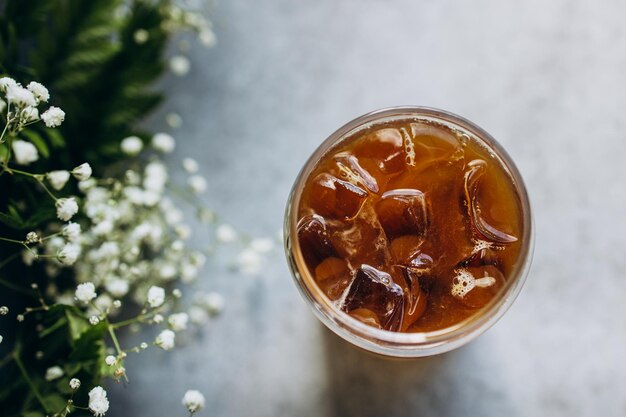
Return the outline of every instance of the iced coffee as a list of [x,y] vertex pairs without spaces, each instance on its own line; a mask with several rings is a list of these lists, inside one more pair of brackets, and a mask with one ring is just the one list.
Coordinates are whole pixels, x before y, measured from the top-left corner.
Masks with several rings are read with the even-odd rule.
[[304,180],[296,209],[297,220],[296,237],[305,265],[316,286],[339,310],[372,327],[397,332],[428,332],[447,328],[478,314],[493,301],[500,297],[519,261],[526,226],[520,195],[508,168],[487,144],[458,129],[432,119],[407,117],[369,125],[346,136],[329,148],[317,161]]

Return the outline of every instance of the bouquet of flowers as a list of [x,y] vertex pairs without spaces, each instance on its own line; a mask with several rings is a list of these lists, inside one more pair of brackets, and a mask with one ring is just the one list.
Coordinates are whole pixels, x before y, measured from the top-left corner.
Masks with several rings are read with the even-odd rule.
[[[188,157],[181,162],[188,175],[186,184],[173,184],[161,156],[172,152],[176,143],[171,134],[143,132],[137,125],[163,98],[150,87],[166,68],[163,51],[172,35],[180,30],[193,30],[201,43],[210,46],[216,41],[209,22],[195,9],[166,0],[10,0],[5,2],[0,29],[0,144],[0,416],[65,416],[71,413],[103,416],[110,406],[103,380],[128,381],[124,363],[130,356],[150,348],[173,349],[177,334],[191,326],[200,326],[220,311],[224,303],[220,294],[196,292],[192,301],[183,306],[181,286],[197,280],[208,253],[193,249],[186,243],[191,231],[179,204],[191,203],[199,221],[213,229],[216,243],[232,242],[239,237],[231,226],[217,223],[213,212],[201,204],[197,196],[208,188],[196,161]],[[244,274],[257,272],[262,254],[273,248],[271,239],[249,240],[238,261]],[[123,347],[117,335],[123,328],[149,324],[160,328],[155,338],[131,347]],[[202,393],[189,389],[181,400],[191,415],[205,406]],[[169,60],[169,67],[175,75],[185,75],[191,62],[179,52]],[[181,117],[172,112],[166,119],[172,128],[180,124]]]

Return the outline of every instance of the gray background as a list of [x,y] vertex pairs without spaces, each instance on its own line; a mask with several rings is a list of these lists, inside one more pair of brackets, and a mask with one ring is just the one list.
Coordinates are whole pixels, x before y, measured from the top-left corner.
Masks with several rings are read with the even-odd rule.
[[[524,176],[533,202],[537,235],[535,257],[527,285],[511,310],[493,329],[468,346],[443,356],[411,362],[384,361],[355,350],[324,329],[314,318],[292,284],[282,253],[273,254],[259,277],[242,277],[227,270],[228,250],[207,266],[200,287],[221,291],[227,298],[226,311],[188,344],[170,353],[151,350],[128,360],[130,387],[111,387],[111,416],[184,416],[180,399],[187,388],[198,388],[208,399],[204,416],[481,416],[626,415],[626,344],[625,269],[626,227],[623,214],[626,201],[625,168],[622,159],[626,152],[626,32],[624,3],[558,0],[457,2],[428,0],[258,1],[226,0],[218,3],[212,16],[220,43],[214,49],[192,48],[192,71],[185,77],[168,76],[163,83],[171,99],[151,124],[163,128],[162,115],[174,109],[184,117],[184,126],[173,132],[179,141],[171,164],[190,154],[198,158],[210,185],[204,200],[226,220],[253,235],[277,235],[289,189],[300,167],[322,139],[348,120],[374,109],[399,104],[419,104],[443,108],[467,117],[488,130],[507,148]],[[128,345],[154,336],[149,332],[124,338]],[[197,244],[206,244],[206,236],[195,234]]]

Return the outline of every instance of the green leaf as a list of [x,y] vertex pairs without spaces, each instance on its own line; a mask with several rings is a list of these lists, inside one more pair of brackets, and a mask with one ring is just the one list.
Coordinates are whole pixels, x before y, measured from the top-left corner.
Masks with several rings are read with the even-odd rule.
[[42,412],[36,411],[28,411],[23,413],[22,412],[22,417],[44,417],[44,415]]
[[47,137],[49,141],[51,146],[55,148],[59,148],[64,147],[65,143],[65,141],[59,130],[54,129],[50,128],[46,128],[45,131]]
[[16,229],[23,229],[23,220],[15,207],[11,205],[8,208],[8,212],[4,213],[0,212],[0,222],[11,228]]
[[68,321],[70,330],[70,335],[72,340],[74,341],[78,340],[81,336],[90,326],[89,322],[84,317],[69,310],[66,310],[66,317]]
[[101,322],[96,325],[91,326],[81,334],[79,338],[75,341],[74,348],[68,360],[81,362],[98,359],[101,355],[101,350],[104,349],[104,337],[107,331],[107,322]]
[[41,135],[37,132],[30,129],[26,129],[19,133],[27,140],[33,143],[39,152],[44,158],[48,158],[50,155],[49,149],[47,145]]
[[43,399],[47,407],[50,412],[56,412],[62,410],[66,405],[66,399],[58,393],[54,393],[46,396]]

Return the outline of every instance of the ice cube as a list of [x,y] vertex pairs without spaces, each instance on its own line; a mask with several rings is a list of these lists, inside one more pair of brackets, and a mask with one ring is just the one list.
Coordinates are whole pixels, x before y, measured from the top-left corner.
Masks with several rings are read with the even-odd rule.
[[298,222],[297,232],[302,254],[310,268],[314,268],[324,259],[335,255],[335,251],[332,244],[327,224],[323,217],[316,214],[304,217]]
[[393,239],[389,245],[391,253],[395,262],[400,265],[410,268],[414,271],[422,275],[430,271],[434,264],[433,257],[427,253],[424,252],[424,248],[422,248],[423,238],[415,235],[405,235]]
[[420,252],[420,246],[423,240],[423,238],[417,235],[405,235],[392,239],[389,246],[392,255],[396,263],[403,265],[407,265],[415,254]]
[[477,236],[497,244],[508,244],[518,241],[516,237],[497,228],[492,225],[493,221],[489,217],[489,210],[483,210],[479,196],[481,180],[487,169],[487,162],[476,158],[467,164],[467,169],[464,176],[464,189],[470,218],[473,230]]
[[404,312],[403,321],[401,327],[401,331],[406,331],[415,321],[421,317],[425,310],[427,305],[427,294],[421,289],[420,280],[422,276],[422,272],[409,268],[398,268],[394,268],[401,273],[403,279],[395,279],[403,289],[405,298],[404,307]]
[[350,220],[342,222],[336,221],[329,224],[331,235],[331,241],[339,256],[347,260],[353,269],[357,268],[362,264],[367,264],[376,266],[376,267],[391,263],[392,259],[389,251],[387,239],[383,229],[378,220],[371,201],[367,200],[363,205],[357,216]]
[[382,328],[387,330],[396,331],[401,328],[404,305],[404,299],[402,287],[395,283],[390,274],[379,270],[367,264],[363,264],[356,272],[355,277],[350,286],[341,308],[348,313],[363,308],[367,309],[375,313]]
[[332,301],[338,300],[350,283],[352,279],[347,263],[342,259],[334,257],[329,257],[322,261],[315,269],[315,278],[320,288]]
[[357,186],[361,186],[367,189],[373,193],[379,193],[379,186],[375,178],[365,169],[361,166],[357,157],[347,152],[343,152],[335,155],[335,161],[337,165],[340,176],[344,179]]
[[374,158],[379,158],[383,155],[390,155],[403,150],[403,137],[398,128],[380,128],[360,138],[355,147],[355,154],[359,156]]
[[376,210],[378,218],[386,233],[388,238],[392,238],[404,235],[414,235],[423,238],[426,234],[428,226],[429,220],[428,208],[424,193],[416,189],[392,189],[384,193],[379,201],[376,205]]
[[377,328],[382,328],[378,317],[374,312],[368,309],[364,308],[359,308],[349,312],[350,315],[355,318],[370,326]]
[[374,131],[360,139],[358,144],[355,149],[354,153],[359,159],[364,167],[373,173],[379,172],[383,174],[391,174],[399,172],[406,166],[405,159],[405,154],[403,144],[403,137],[400,131],[395,128],[383,128]]
[[317,213],[325,217],[349,219],[355,216],[368,195],[366,191],[355,185],[347,181],[342,180],[331,175],[325,173],[319,175],[313,180],[311,192],[312,198],[310,205]]
[[411,123],[409,131],[412,139],[415,155],[416,165],[431,161],[442,160],[459,160],[463,158],[464,154],[462,143],[453,133],[443,128],[421,123]]

